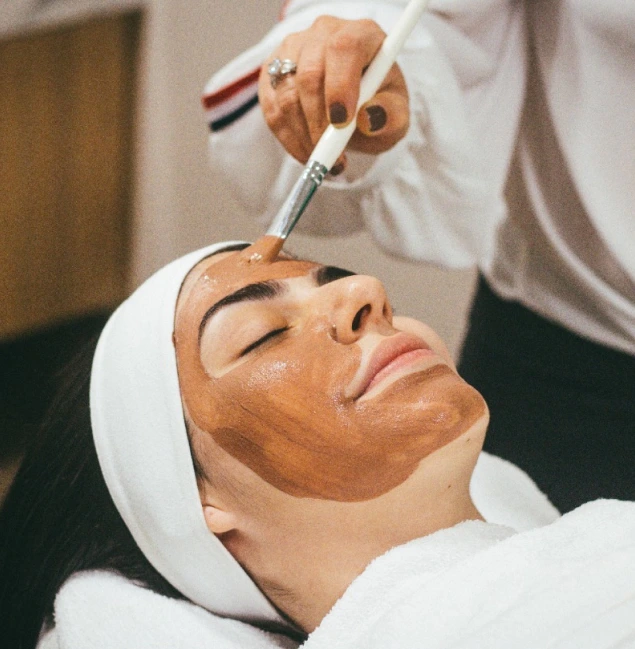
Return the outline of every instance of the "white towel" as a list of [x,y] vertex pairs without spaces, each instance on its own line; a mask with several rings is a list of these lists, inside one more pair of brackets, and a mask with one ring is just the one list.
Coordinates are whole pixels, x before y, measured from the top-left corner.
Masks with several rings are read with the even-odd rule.
[[55,628],[41,638],[37,649],[266,649],[293,649],[298,645],[286,637],[265,632],[247,623],[217,616],[198,606],[186,601],[172,599],[138,586],[122,577],[105,571],[86,571],[73,576],[63,585],[55,600]]
[[[596,500],[546,526],[518,533],[506,527],[474,520],[397,547],[374,561],[354,582],[304,644],[302,649],[625,649],[635,646],[635,503]],[[56,628],[43,637],[37,649],[203,649],[293,649],[298,645],[288,638],[264,632],[244,622],[221,618],[191,603],[166,598],[107,572],[87,572],[73,576],[61,589],[55,601]]]
[[518,532],[546,525],[553,522],[559,518],[559,512],[525,472],[511,462],[485,452],[481,452],[470,483],[470,494],[477,508],[486,521],[511,527]]
[[494,649],[602,649],[635,647],[635,502],[597,501],[587,504],[544,527],[515,534],[508,529],[479,522],[467,522],[394,549],[374,561],[351,586],[304,645],[302,649],[444,649],[481,648]]
[[[117,575],[96,571],[77,574],[67,581],[58,594],[55,604],[55,628],[41,639],[38,649],[116,649],[200,647],[219,649],[292,649],[298,645],[287,637],[265,633],[246,623],[217,616],[191,603],[167,598],[140,587]],[[416,599],[417,592],[429,579],[446,574],[515,534],[510,527],[478,522],[468,522],[401,546],[374,561],[354,583],[307,642],[307,647],[358,647],[357,635],[373,632],[373,624],[381,624],[385,615],[399,617],[400,606]],[[480,508],[497,514],[497,523],[511,512],[511,520],[505,521],[520,527],[535,527],[557,518],[558,514],[526,474],[512,464],[483,453],[477,465],[471,488]],[[431,613],[434,619],[440,612],[438,607]],[[484,579],[489,583],[488,573],[483,573]]]

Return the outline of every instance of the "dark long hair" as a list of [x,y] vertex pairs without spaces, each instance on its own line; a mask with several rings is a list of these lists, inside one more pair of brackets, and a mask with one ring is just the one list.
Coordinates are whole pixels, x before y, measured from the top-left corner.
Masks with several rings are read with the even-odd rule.
[[31,649],[35,647],[43,624],[50,624],[55,595],[66,579],[74,572],[89,569],[105,569],[115,571],[167,596],[183,598],[149,563],[134,541],[113,503],[100,470],[92,435],[89,407],[89,389],[91,365],[96,343],[95,337],[68,368],[64,387],[54,402],[38,436],[28,451],[0,513],[0,637],[4,646],[14,649]]

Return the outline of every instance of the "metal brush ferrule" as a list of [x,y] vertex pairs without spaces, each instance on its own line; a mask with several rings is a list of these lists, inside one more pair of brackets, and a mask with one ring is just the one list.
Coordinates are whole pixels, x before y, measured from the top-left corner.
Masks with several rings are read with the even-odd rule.
[[313,194],[323,181],[328,169],[317,160],[309,160],[281,210],[274,219],[266,235],[286,239],[310,201]]

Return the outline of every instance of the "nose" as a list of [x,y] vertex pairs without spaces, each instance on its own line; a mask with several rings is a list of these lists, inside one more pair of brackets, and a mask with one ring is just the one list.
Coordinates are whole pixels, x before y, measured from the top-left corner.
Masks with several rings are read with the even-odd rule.
[[343,344],[353,343],[370,330],[380,331],[389,327],[392,321],[392,311],[383,284],[377,279],[373,277],[360,275],[354,275],[337,280],[320,288],[327,300],[328,315],[331,327],[330,334],[333,339]]

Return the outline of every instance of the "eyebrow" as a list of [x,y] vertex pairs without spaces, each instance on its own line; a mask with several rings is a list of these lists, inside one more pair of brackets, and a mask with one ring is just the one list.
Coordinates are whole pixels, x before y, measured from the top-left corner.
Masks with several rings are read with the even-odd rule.
[[198,335],[199,343],[206,324],[210,318],[223,308],[239,302],[268,300],[279,296],[286,291],[286,287],[282,282],[275,280],[266,280],[266,281],[249,284],[222,298],[208,309],[204,315],[199,326],[199,333]]
[[[199,325],[198,339],[199,343],[205,326],[211,317],[227,306],[241,302],[269,300],[281,295],[288,289],[283,282],[276,280],[267,280],[260,282],[249,284],[224,297],[211,306],[205,313]],[[318,286],[322,286],[341,278],[353,275],[356,273],[334,266],[321,266],[312,273]]]

